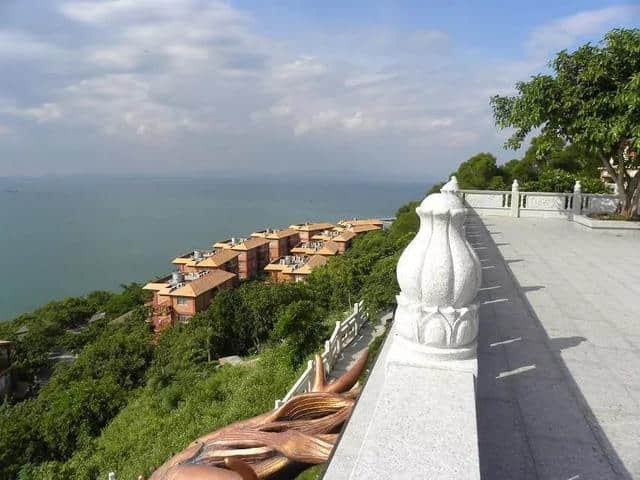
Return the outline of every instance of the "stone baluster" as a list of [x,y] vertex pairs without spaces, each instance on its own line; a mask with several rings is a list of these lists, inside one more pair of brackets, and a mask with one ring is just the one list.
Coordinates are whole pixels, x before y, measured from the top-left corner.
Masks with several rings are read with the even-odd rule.
[[520,201],[519,184],[517,180],[518,179],[514,179],[512,184],[511,195],[511,216],[518,218],[520,215]]
[[577,215],[581,214],[582,208],[582,198],[581,181],[577,180],[574,186],[572,200],[572,209],[573,213]]
[[478,305],[473,302],[479,290],[481,281],[481,266],[476,254],[464,235],[465,208],[460,198],[450,190],[427,197],[416,210],[420,218],[420,230],[404,251],[397,264],[397,276],[401,291],[397,298],[397,309],[394,323],[397,327],[395,341],[398,347],[391,349],[387,362],[418,363],[427,360],[465,359],[475,357],[478,323]]

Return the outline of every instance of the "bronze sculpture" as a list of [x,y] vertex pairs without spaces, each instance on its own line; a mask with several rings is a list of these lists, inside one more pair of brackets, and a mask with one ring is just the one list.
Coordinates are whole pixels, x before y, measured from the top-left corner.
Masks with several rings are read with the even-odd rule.
[[316,464],[326,462],[338,437],[338,432],[351,412],[361,388],[355,386],[367,360],[369,351],[365,351],[348,371],[332,383],[326,384],[323,364],[320,355],[315,356],[315,376],[311,392],[294,396],[282,406],[270,412],[232,424],[198,438],[182,451],[171,458],[151,475],[150,480],[250,480],[268,478],[291,466]]

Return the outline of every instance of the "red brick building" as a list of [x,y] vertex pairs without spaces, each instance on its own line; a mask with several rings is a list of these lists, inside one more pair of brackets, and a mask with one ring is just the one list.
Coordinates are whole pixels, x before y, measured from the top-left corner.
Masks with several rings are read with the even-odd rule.
[[238,260],[238,275],[240,279],[251,279],[256,277],[264,268],[269,262],[269,241],[265,238],[259,238],[254,237],[247,239],[240,239],[238,240],[234,238],[214,244],[214,248],[229,249],[239,253]]
[[212,269],[199,272],[174,272],[171,276],[146,284],[143,289],[153,292],[150,321],[156,331],[160,331],[173,325],[177,322],[185,322],[195,314],[208,308],[215,294],[222,289],[232,288],[238,277],[233,273],[218,269]]
[[334,225],[329,223],[305,223],[303,224],[298,224],[292,225],[288,228],[295,230],[299,233],[301,242],[307,242],[311,240],[313,236],[325,230],[330,230],[334,228]]
[[231,273],[238,274],[238,258],[240,253],[234,250],[222,249],[208,250],[209,251],[195,250],[176,258],[171,262],[182,272],[195,272],[213,269],[220,269]]
[[315,269],[326,264],[328,260],[326,256],[318,255],[307,256],[301,255],[290,255],[275,260],[265,267],[265,271],[268,273],[271,280],[277,283],[286,282],[295,282],[304,281],[307,276]]
[[352,241],[357,235],[351,231],[343,229],[337,229],[333,230],[327,230],[313,236],[312,241],[331,242],[337,245],[339,253],[344,253],[347,249],[351,247]]
[[251,237],[258,238],[263,238],[269,240],[269,260],[271,261],[289,255],[292,248],[296,246],[300,241],[300,236],[297,230],[289,228],[288,229],[276,230],[271,230],[269,229],[262,231],[252,233]]
[[290,253],[297,255],[305,255],[309,256],[318,255],[329,257],[334,256],[339,254],[339,246],[335,243],[331,241],[322,241],[316,240],[314,241],[302,242],[292,249]]

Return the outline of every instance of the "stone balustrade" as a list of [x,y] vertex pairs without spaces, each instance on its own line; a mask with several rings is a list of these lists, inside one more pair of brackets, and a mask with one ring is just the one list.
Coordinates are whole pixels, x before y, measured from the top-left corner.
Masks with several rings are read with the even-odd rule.
[[593,213],[614,213],[619,200],[617,195],[609,194],[582,194],[580,182],[576,182],[573,193],[537,192],[520,191],[517,180],[514,180],[511,191],[469,190],[459,190],[459,194],[467,207],[473,210],[477,214],[485,216],[498,215],[520,217],[566,218],[570,219],[575,215],[587,215]]

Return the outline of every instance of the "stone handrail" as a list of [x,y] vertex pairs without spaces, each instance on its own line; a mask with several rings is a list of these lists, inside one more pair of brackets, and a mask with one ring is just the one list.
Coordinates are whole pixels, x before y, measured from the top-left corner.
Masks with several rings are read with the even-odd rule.
[[591,213],[611,213],[615,212],[620,198],[613,194],[590,194],[582,193],[580,182],[576,182],[573,192],[543,192],[521,191],[516,179],[510,191],[480,190],[459,190],[458,193],[467,207],[480,215],[499,215],[517,217],[550,217],[571,218],[575,215],[587,215]]
[[[368,320],[368,316],[366,312],[363,308],[363,301],[354,304],[352,314],[346,319],[342,321],[337,321],[332,334],[325,344],[323,352],[321,356],[322,358],[325,371],[325,376],[329,374],[345,347],[349,345],[357,336],[361,328]],[[305,370],[284,397],[275,401],[275,408],[279,407],[295,395],[310,391],[314,376],[314,366],[312,361],[310,360]]]

